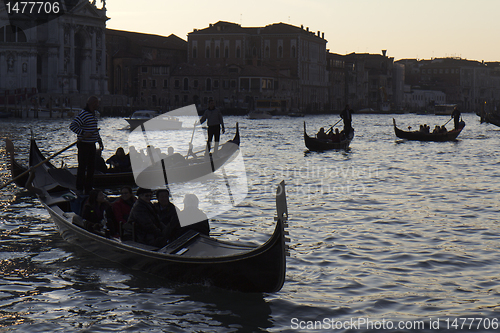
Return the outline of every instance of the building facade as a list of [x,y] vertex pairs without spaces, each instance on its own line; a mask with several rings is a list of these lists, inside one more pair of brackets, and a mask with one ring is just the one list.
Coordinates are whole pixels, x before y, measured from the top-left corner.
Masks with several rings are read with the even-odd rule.
[[[89,94],[102,95],[107,94],[106,53],[105,27],[107,18],[104,1],[101,8],[97,8],[96,1],[81,0],[77,2],[71,1],[71,10],[62,15],[43,24],[33,22],[34,18],[10,22],[4,8],[0,6],[0,90],[6,95],[13,91],[35,90],[39,93],[56,94]],[[61,5],[65,8],[65,1],[60,1]]]
[[232,99],[251,108],[257,99],[265,99],[286,100],[286,109],[300,109],[311,112],[321,111],[328,100],[328,81],[326,69],[326,41],[323,34],[310,32],[309,28],[297,27],[282,23],[274,24],[263,27],[243,27],[234,23],[220,21],[203,29],[196,29],[188,35],[188,64],[197,68],[210,67],[220,68],[221,71],[230,70],[236,75]]

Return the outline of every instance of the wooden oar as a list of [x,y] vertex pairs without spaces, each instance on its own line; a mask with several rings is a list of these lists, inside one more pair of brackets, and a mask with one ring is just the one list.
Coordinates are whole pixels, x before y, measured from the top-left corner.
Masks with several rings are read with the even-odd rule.
[[340,120],[335,123],[335,124],[330,127],[330,128],[326,133],[330,132],[333,128],[335,126],[343,119],[341,118]]
[[191,155],[194,155],[193,151],[193,147],[192,143],[194,136],[196,128],[196,121],[193,126],[193,130],[191,139],[189,143],[188,154],[187,152],[186,158]]
[[443,125],[441,126],[444,126],[450,122],[453,118],[451,118]]
[[[34,166],[31,167],[6,183],[1,186],[0,189],[2,189],[16,180],[20,178],[35,169],[67,150],[77,144],[77,141],[70,145],[51,155],[43,161],[40,162]],[[8,138],[6,141],[6,148],[7,152],[13,156],[14,152],[14,148],[13,143]]]

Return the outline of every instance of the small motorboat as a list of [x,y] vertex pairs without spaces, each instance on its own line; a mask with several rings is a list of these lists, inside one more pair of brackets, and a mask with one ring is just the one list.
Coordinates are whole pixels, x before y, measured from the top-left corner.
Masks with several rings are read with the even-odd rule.
[[124,119],[129,123],[131,131],[132,130],[141,125],[147,121],[157,117],[156,121],[161,122],[161,128],[164,130],[179,130],[182,126],[182,122],[178,118],[171,116],[159,114],[158,112],[149,110],[140,110],[134,112],[130,117]]

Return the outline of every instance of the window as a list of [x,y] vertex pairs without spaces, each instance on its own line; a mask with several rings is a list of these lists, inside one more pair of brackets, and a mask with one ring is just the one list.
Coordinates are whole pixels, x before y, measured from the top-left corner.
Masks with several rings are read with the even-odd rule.
[[211,91],[212,89],[212,82],[210,78],[207,78],[206,81],[206,88],[205,90],[207,91]]
[[148,73],[148,67],[144,66],[142,66],[142,73]]
[[296,58],[296,50],[295,46],[292,46],[291,51],[291,56],[292,58]]
[[215,53],[215,58],[220,58],[220,51],[219,46],[216,46]]
[[236,56],[237,58],[241,58],[241,48],[238,46],[236,50]]
[[229,58],[229,48],[227,45],[224,50],[224,56],[225,58]]
[[210,58],[210,48],[208,45],[206,48],[205,58]]
[[193,58],[197,58],[197,48],[195,45],[192,50],[192,56]]
[[264,56],[265,58],[269,58],[270,56],[270,51],[269,46],[266,46]]
[[214,80],[213,83],[213,87],[214,89],[218,89],[219,87],[219,80]]
[[175,89],[179,89],[180,87],[180,82],[177,78],[174,82],[174,87]]
[[0,42],[13,42],[11,43],[20,42],[27,42],[27,39],[25,34],[22,29],[21,29],[16,26],[11,25],[7,25],[7,26],[0,28]]
[[282,58],[283,56],[283,50],[282,46],[279,46],[278,48],[278,52],[277,56],[278,58]]
[[163,82],[163,88],[168,88],[168,79],[164,79]]
[[151,80],[151,88],[156,88],[156,80],[154,79],[155,80]]
[[193,82],[193,86],[194,88],[198,88],[198,80],[194,80]]
[[273,89],[273,80],[271,79],[262,79],[262,89]]
[[147,88],[147,81],[148,80],[144,79],[142,81],[142,86],[143,88]]
[[183,85],[183,90],[188,90],[189,88],[189,82],[188,78],[184,78]]

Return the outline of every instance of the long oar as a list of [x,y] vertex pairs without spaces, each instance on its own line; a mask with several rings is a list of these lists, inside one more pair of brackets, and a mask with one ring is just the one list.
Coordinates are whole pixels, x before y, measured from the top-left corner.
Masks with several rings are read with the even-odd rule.
[[196,128],[196,121],[195,124],[193,126],[193,130],[191,139],[188,146],[189,148],[188,147],[188,152],[186,158],[190,155],[194,155],[193,151],[193,147],[192,143],[194,136]]
[[331,126],[329,130],[328,129],[327,133],[333,129],[333,127],[337,125],[342,119],[342,117],[340,120],[335,123],[335,124]]
[[[43,161],[40,162],[34,166],[31,167],[6,183],[1,186],[0,189],[2,189],[16,180],[23,176],[42,165],[60,154],[69,149],[77,144],[77,141],[53,154],[48,157]],[[11,141],[12,140],[7,139],[6,142],[6,148],[7,152],[11,154],[12,157],[14,153],[14,147]]]
[[453,118],[451,118],[443,125],[441,126],[444,126],[450,122]]

